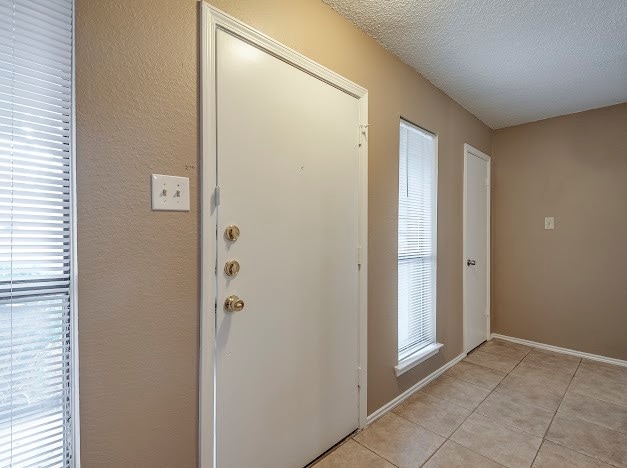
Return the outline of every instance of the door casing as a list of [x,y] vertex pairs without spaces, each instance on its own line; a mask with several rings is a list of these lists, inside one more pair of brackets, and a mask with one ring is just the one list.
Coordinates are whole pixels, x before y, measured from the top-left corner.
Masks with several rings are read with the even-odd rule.
[[487,296],[486,339],[490,339],[490,331],[491,313],[490,298],[491,274],[490,270],[491,260],[491,227],[490,223],[491,217],[491,157],[468,144],[464,144],[464,163],[463,196],[463,259],[462,263],[463,291],[463,349],[464,353],[468,352],[466,334],[466,328],[468,309],[466,302],[466,290],[467,286],[466,277],[467,262],[468,256],[466,242],[468,230],[467,207],[467,190],[468,177],[467,164],[468,158],[471,154],[484,160],[487,162],[487,185],[488,185],[486,202],[487,206],[487,224],[486,228],[487,242],[487,257],[486,261],[487,279],[486,278]]
[[359,425],[362,429],[367,423],[367,228],[368,91],[363,88],[217,9],[203,2],[201,18],[201,139],[201,271],[200,340],[199,417],[199,459],[201,468],[213,468],[215,464],[215,358],[214,354],[215,336],[216,278],[216,197],[220,196],[216,191],[216,175],[217,153],[216,136],[215,39],[217,30],[222,29],[250,43],[285,62],[357,98],[359,102],[359,127],[354,130],[359,133],[359,227],[359,245],[358,249],[359,269],[359,366],[357,379],[359,383]]

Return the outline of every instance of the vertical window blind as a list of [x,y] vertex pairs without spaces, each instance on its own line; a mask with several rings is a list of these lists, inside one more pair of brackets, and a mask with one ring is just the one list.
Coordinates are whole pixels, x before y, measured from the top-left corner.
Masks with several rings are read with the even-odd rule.
[[0,466],[25,467],[72,466],[73,406],[71,282],[72,229],[71,214],[73,7],[72,0],[0,0]]
[[398,243],[398,345],[399,361],[435,342],[436,278],[437,182],[436,136],[401,120],[400,129]]

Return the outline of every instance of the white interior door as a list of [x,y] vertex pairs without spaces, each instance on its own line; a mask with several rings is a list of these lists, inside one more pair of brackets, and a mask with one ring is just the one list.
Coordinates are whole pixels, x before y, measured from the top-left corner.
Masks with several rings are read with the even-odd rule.
[[465,352],[470,351],[488,339],[490,315],[489,294],[490,268],[490,242],[489,238],[490,216],[490,157],[466,145],[465,156],[464,205],[464,334]]
[[[223,30],[216,31],[217,181],[220,193],[217,211],[217,297],[215,361],[216,417],[216,466],[228,468],[264,467],[302,467],[356,429],[359,423],[357,368],[359,355],[359,283],[358,278],[359,100]],[[236,296],[245,302],[242,311],[225,311],[227,297]],[[238,261],[241,271],[235,276],[228,276],[223,269],[228,261]],[[225,238],[225,228],[237,225],[240,234],[236,241]]]

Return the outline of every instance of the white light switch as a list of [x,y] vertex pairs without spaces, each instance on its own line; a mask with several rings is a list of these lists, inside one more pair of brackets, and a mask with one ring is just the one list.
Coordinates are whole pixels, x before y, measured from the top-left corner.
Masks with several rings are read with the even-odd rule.
[[189,178],[156,174],[152,174],[152,210],[190,211]]
[[554,217],[545,217],[545,230],[552,230],[555,228],[555,224]]

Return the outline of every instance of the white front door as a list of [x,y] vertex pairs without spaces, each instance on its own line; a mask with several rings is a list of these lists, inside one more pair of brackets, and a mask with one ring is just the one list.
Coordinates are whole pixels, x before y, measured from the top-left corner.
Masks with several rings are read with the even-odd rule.
[[[274,467],[302,467],[358,428],[359,287],[358,276],[359,100],[222,29],[216,31],[217,181],[220,196],[217,208],[217,299],[215,365],[216,459],[219,468]],[[244,302],[242,311],[227,311],[224,302],[234,295]],[[225,264],[237,260],[241,269],[235,276],[227,276]],[[224,233],[230,225],[239,228],[239,238],[230,241]],[[233,307],[242,306],[233,296]]]
[[490,257],[489,252],[490,200],[490,157],[466,145],[465,156],[464,205],[464,340],[465,353],[472,350],[488,339],[489,321],[489,303]]

